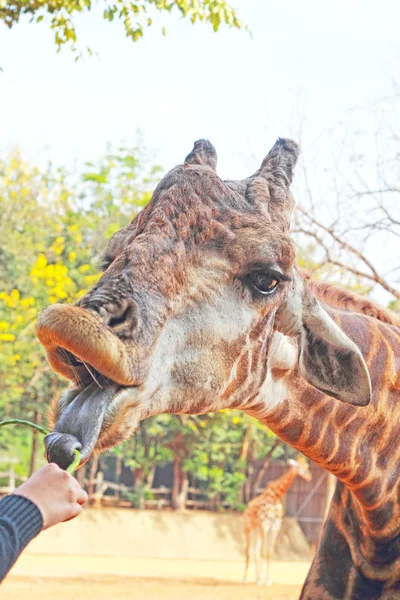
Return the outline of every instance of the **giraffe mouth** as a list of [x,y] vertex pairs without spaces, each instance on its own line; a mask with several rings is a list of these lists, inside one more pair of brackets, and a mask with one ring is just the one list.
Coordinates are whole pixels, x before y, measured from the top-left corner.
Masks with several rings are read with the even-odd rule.
[[131,375],[135,372],[133,358],[123,342],[108,329],[101,320],[82,308],[68,305],[53,305],[44,310],[39,316],[36,326],[37,337],[45,349],[49,363],[54,370],[71,380],[77,387],[67,390],[60,399],[63,407],[57,418],[53,431],[45,437],[46,456],[49,462],[53,462],[66,469],[74,459],[74,451],[79,450],[81,454],[81,466],[89,459],[95,448],[105,426],[104,421],[120,389],[137,387],[137,378]]
[[[54,370],[76,383],[80,382],[85,369],[89,371],[90,376],[89,380],[95,379],[98,373],[110,380],[119,384],[129,386],[137,384],[137,364],[135,348],[130,348],[128,352],[125,344],[97,317],[88,311],[79,307],[69,305],[57,304],[49,307],[42,311],[36,323],[36,334],[40,342],[44,346],[48,361]],[[82,379],[87,380],[87,376]]]
[[74,458],[74,451],[79,450],[81,454],[81,466],[89,459],[95,447],[102,429],[107,409],[112,401],[119,387],[117,384],[109,382],[101,387],[99,382],[93,381],[90,385],[81,390],[75,395],[62,412],[56,422],[53,431],[44,438],[47,462],[54,462],[65,469],[71,464]]
[[80,466],[84,465],[89,459],[94,451],[101,449],[104,438],[108,436],[110,430],[113,426],[116,408],[128,391],[130,395],[129,409],[134,409],[134,421],[138,424],[139,420],[141,403],[139,395],[135,393],[135,400],[132,402],[132,392],[137,390],[136,386],[123,387],[109,380],[101,378],[84,387],[69,388],[63,392],[59,400],[60,410],[52,432],[44,438],[47,462],[54,462],[64,469],[72,463],[75,457],[74,451],[79,450],[81,457]]

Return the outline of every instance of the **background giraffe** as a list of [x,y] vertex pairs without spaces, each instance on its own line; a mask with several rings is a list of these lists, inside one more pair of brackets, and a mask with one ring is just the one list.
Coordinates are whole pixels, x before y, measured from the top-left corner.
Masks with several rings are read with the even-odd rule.
[[[285,473],[279,478],[268,483],[263,493],[250,501],[244,512],[245,560],[244,582],[246,582],[252,545],[253,549],[256,570],[256,580],[258,584],[270,584],[270,563],[275,544],[281,527],[284,514],[282,499],[298,475],[307,481],[311,481],[312,477],[307,461],[304,457],[300,456],[295,460],[291,459],[287,460],[288,467]],[[266,570],[263,578],[263,558],[265,558]]]

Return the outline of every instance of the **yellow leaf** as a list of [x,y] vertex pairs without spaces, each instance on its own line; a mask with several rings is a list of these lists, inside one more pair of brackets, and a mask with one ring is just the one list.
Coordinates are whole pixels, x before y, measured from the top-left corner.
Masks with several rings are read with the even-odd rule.
[[35,301],[36,300],[32,297],[29,297],[22,300],[21,299],[20,305],[24,308],[28,308],[34,305]]
[[35,267],[38,269],[43,269],[46,267],[47,263],[47,259],[45,255],[44,254],[40,254],[37,259]]
[[54,242],[50,248],[50,252],[51,251],[58,255],[61,255],[63,251],[65,246],[63,237],[57,237]]
[[13,289],[10,294],[10,299],[14,302],[18,302],[18,301],[20,298],[20,294],[18,290],[17,289]]
[[89,275],[84,277],[85,283],[89,286],[91,286],[95,284],[98,280],[100,275],[99,274],[95,274],[93,275]]
[[15,340],[15,336],[13,334],[5,333],[0,333],[0,340],[6,342],[10,341],[14,341]]

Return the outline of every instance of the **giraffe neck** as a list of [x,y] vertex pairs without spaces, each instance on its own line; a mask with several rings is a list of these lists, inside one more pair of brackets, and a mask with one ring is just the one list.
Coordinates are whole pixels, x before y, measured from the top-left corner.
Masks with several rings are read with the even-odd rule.
[[268,495],[269,502],[270,501],[278,502],[287,491],[293,483],[298,473],[296,467],[289,467],[283,475],[277,479],[272,481],[268,483],[262,495]]
[[[325,565],[324,577],[320,576],[327,556],[339,558],[340,553],[350,557],[349,570],[353,569],[353,584],[349,581],[343,595],[326,595],[327,598],[362,598],[358,594],[348,595],[352,585],[362,578],[371,581],[394,579],[400,581],[400,365],[400,329],[362,315],[335,312],[330,313],[343,330],[360,348],[369,369],[373,391],[371,403],[366,407],[353,407],[328,397],[306,383],[299,373],[296,364],[287,369],[269,369],[267,376],[272,399],[257,397],[248,412],[262,421],[283,440],[338,477],[339,483],[331,508],[321,546],[321,553],[315,560],[322,570],[319,575],[312,569],[310,576],[315,578],[314,583],[328,577],[329,565]],[[310,598],[309,591],[318,595],[317,587],[309,587],[304,598]],[[387,596],[387,598],[400,598],[400,587],[397,595]],[[340,550],[333,549],[333,539]],[[378,594],[372,598],[386,598]]]
[[302,377],[297,368],[297,362],[289,369],[269,369],[266,380],[268,396],[262,388],[248,412],[266,424],[283,440],[338,477],[355,496],[364,512],[365,524],[370,528],[380,528],[383,536],[387,534],[386,508],[381,515],[380,505],[390,499],[396,499],[393,511],[397,512],[397,490],[400,477],[400,369],[400,330],[371,318],[358,314],[333,311],[331,315],[348,336],[357,344],[363,354],[370,373],[373,395],[371,403],[366,407],[357,407],[342,403],[323,394],[308,384]]

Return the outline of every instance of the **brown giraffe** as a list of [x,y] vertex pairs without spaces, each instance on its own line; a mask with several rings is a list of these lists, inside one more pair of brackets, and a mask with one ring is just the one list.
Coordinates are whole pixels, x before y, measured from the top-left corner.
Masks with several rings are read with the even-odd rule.
[[92,290],[76,305],[54,305],[44,310],[37,322],[37,333],[53,368],[71,380],[72,384],[52,405],[52,420],[55,430],[46,440],[48,458],[64,466],[71,461],[74,447],[81,447],[83,460],[130,437],[141,420],[158,413],[206,413],[225,408],[239,408],[263,422],[282,439],[339,478],[322,539],[300,598],[304,600],[365,599],[393,600],[400,597],[400,322],[396,316],[350,294],[309,280],[296,269],[294,246],[289,234],[290,214],[294,203],[289,188],[298,154],[297,144],[289,140],[278,140],[256,173],[243,181],[222,181],[216,174],[216,152],[208,141],[198,141],[184,163],[166,175],[156,189],[151,201],[132,223],[111,238],[104,259],[104,273]]
[[[307,461],[304,457],[300,456],[296,460],[288,459],[288,467],[285,473],[277,479],[269,481],[263,493],[250,501],[244,512],[245,560],[244,582],[246,583],[249,563],[251,546],[253,546],[254,559],[256,567],[256,580],[258,584],[270,584],[270,561],[279,532],[281,528],[284,512],[282,498],[298,476],[307,481],[311,481],[312,477]],[[266,570],[265,577],[263,577],[262,560],[264,554],[266,561]]]

